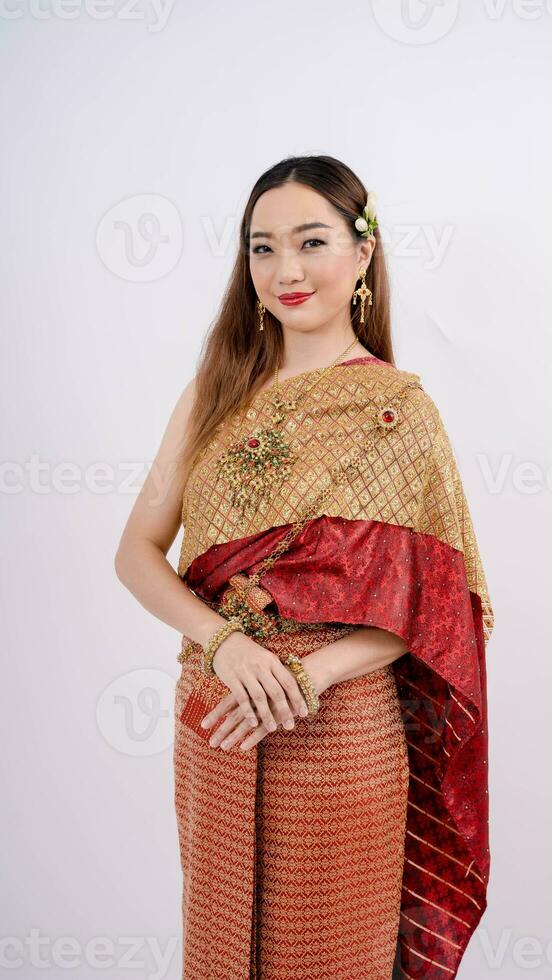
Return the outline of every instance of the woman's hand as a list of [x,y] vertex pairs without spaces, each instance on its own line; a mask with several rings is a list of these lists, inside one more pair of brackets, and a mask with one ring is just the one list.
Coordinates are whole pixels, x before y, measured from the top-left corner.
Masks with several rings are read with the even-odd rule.
[[247,720],[247,728],[257,724],[258,716],[267,731],[274,731],[279,723],[292,729],[294,715],[299,715],[301,707],[305,704],[302,693],[294,675],[280,660],[276,654],[266,649],[241,632],[235,632],[225,638],[213,657],[213,669],[222,682],[230,689],[230,695],[224,698],[203,720],[202,727],[210,727],[232,708],[236,708],[236,719]]
[[[270,728],[262,721],[257,725],[257,717],[252,722],[250,714],[245,718],[234,694],[232,693],[223,698],[219,703],[201,722],[202,727],[209,728],[226,715],[224,721],[212,736],[210,740],[210,745],[215,748],[219,745],[226,751],[243,738],[240,749],[247,750],[259,742],[267,733],[276,729]],[[306,669],[317,694],[322,693],[329,685],[325,671],[313,661],[310,667],[304,659],[302,662]],[[308,714],[308,708],[301,692],[300,693],[301,704],[295,714],[304,717]],[[295,678],[287,668],[277,658],[280,665],[292,678],[296,684]],[[290,730],[294,727],[293,719],[289,720],[283,725]],[[250,731],[253,723],[256,727],[254,731]]]

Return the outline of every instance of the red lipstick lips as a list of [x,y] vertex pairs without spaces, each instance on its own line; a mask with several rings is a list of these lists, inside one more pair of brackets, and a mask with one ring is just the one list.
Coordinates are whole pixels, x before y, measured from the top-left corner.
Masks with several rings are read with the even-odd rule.
[[291,306],[299,305],[301,303],[307,300],[314,293],[306,293],[294,292],[292,293],[286,293],[279,295],[279,299],[284,305]]

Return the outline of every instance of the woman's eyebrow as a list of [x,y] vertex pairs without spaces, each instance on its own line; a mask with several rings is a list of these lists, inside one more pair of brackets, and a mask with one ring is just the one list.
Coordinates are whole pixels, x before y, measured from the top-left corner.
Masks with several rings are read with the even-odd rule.
[[[296,234],[308,230],[316,228],[330,228],[334,227],[320,222],[308,222],[300,225],[292,229],[292,234]],[[271,232],[257,231],[250,235],[251,239],[262,237],[270,239],[274,237]]]

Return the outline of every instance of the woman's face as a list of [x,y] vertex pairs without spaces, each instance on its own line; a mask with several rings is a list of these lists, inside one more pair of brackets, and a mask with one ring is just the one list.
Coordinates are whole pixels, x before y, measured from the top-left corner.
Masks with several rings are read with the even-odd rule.
[[[285,326],[297,329],[312,329],[336,318],[350,322],[350,303],[358,281],[360,267],[368,268],[376,238],[355,239],[345,220],[321,194],[304,185],[292,182],[265,192],[255,204],[252,215],[249,255],[250,271],[257,296],[268,310]],[[312,293],[306,301],[288,306],[281,297],[293,293]],[[312,227],[298,228],[304,224]]]

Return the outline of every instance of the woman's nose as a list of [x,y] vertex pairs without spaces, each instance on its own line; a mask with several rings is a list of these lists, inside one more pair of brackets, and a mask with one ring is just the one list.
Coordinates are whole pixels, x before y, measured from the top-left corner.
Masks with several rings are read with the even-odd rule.
[[293,260],[289,260],[280,262],[277,272],[278,281],[283,285],[288,285],[291,283],[305,280],[304,279],[304,274],[300,263]]

